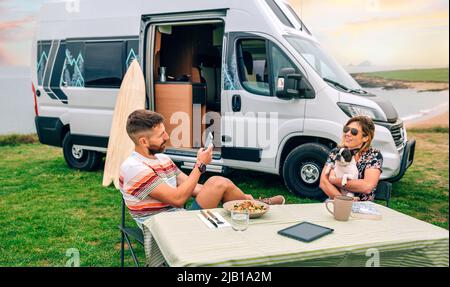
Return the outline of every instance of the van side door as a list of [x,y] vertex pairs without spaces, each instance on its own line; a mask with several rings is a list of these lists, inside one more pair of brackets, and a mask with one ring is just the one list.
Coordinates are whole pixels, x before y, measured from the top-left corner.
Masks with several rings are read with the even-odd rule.
[[264,35],[253,33],[226,33],[227,48],[223,74],[224,80],[224,89],[222,97],[222,158],[232,160],[247,161],[250,165],[255,164],[269,168],[275,167],[275,160],[279,145],[284,136],[292,132],[302,132],[305,110],[305,99],[298,99],[284,100],[275,96],[276,89],[279,84],[278,77],[280,70],[284,68],[292,68],[297,73],[302,74],[301,70],[289,55],[286,49]]

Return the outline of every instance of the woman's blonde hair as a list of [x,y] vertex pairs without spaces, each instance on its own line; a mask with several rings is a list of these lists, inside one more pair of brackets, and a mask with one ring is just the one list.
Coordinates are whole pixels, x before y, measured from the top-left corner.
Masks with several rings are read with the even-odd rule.
[[[374,137],[375,130],[375,126],[371,118],[366,116],[356,116],[350,119],[349,119],[345,125],[346,126],[354,122],[358,122],[361,127],[363,133],[363,137],[368,137],[368,139],[362,146],[358,152],[359,155],[363,152],[367,150],[371,145],[372,141]],[[340,147],[344,147],[345,145],[344,141],[345,137],[345,134],[343,134],[342,139],[340,146]]]

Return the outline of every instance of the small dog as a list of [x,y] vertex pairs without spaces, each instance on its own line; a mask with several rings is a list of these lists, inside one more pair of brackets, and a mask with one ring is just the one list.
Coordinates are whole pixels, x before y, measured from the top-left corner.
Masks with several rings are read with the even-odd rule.
[[[350,150],[347,148],[341,148],[336,154],[333,159],[335,164],[328,165],[326,169],[326,174],[328,175],[332,168],[335,172],[335,176],[342,179],[341,185],[346,185],[348,179],[358,179],[358,175],[359,173],[356,165],[356,161]],[[353,197],[355,195],[349,191],[345,195]],[[342,189],[340,193],[345,194],[346,190]]]

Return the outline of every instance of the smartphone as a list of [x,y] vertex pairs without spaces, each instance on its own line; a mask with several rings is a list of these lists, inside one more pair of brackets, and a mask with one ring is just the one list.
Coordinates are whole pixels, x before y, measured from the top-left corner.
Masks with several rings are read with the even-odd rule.
[[204,146],[206,150],[211,144],[214,148],[213,140],[213,136],[212,132],[209,132],[206,137],[205,142],[205,146]]

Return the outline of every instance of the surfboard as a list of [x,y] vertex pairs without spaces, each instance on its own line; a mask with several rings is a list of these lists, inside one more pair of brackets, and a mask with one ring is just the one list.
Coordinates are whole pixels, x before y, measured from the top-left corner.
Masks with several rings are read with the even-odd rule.
[[126,132],[126,123],[129,115],[136,110],[145,108],[145,82],[143,73],[137,60],[134,60],[127,70],[121,85],[117,98],[112,120],[106,158],[105,163],[103,179],[103,186],[108,187],[113,181],[116,189],[119,189],[119,174],[120,166],[127,157],[131,154],[134,149],[134,144]]

